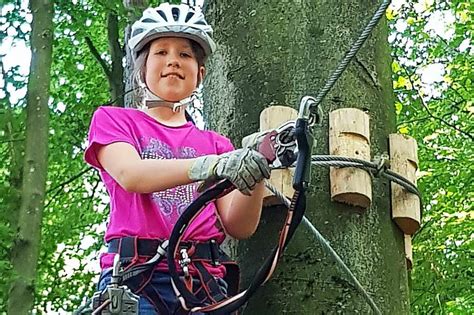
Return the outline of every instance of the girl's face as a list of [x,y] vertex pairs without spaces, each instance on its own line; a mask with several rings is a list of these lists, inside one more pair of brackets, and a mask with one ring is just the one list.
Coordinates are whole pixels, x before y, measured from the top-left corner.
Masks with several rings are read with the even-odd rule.
[[151,44],[146,63],[145,80],[148,87],[153,93],[165,100],[175,102],[183,99],[191,95],[192,91],[196,88],[198,81],[202,80],[204,73],[204,67],[199,67],[195,54],[192,49],[190,41],[184,38],[170,37],[165,37],[154,40]]

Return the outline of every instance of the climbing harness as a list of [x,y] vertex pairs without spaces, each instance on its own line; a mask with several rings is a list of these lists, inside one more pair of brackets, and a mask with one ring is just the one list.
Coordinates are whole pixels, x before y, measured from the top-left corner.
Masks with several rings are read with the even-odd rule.
[[[138,293],[146,286],[156,265],[166,257],[174,291],[184,310],[194,312],[205,312],[215,314],[230,314],[246,303],[256,290],[270,279],[282,254],[300,223],[304,222],[313,232],[325,251],[330,254],[349,276],[376,314],[381,314],[379,308],[329,244],[304,216],[306,205],[306,192],[310,184],[311,165],[319,165],[341,167],[357,167],[368,171],[376,176],[382,176],[404,187],[410,192],[420,195],[416,186],[401,176],[388,170],[384,159],[380,158],[377,163],[337,156],[312,156],[313,141],[312,128],[321,123],[322,117],[320,104],[367,38],[391,2],[384,0],[368,24],[315,98],[308,96],[303,97],[300,103],[298,117],[295,122],[290,122],[267,134],[257,150],[266,157],[273,169],[295,166],[293,185],[295,192],[290,201],[275,190],[271,189],[288,207],[288,211],[283,228],[280,233],[279,241],[256,274],[252,282],[246,290],[237,293],[235,281],[238,285],[238,268],[235,263],[226,265],[227,273],[237,275],[237,280],[228,282],[235,287],[226,294],[212,294],[216,285],[215,280],[204,267],[203,260],[215,265],[223,262],[212,258],[204,260],[190,254],[190,248],[183,245],[182,239],[186,229],[207,204],[235,189],[231,182],[226,180],[218,183],[207,190],[192,202],[176,222],[169,240],[162,241],[155,247],[152,258],[144,263],[131,265],[122,270],[120,268],[120,259],[115,263],[111,282],[104,291],[95,295],[93,301],[95,309],[94,314],[116,314],[118,307],[134,311],[136,295],[127,290]],[[199,280],[206,285],[210,299],[204,300],[195,297],[192,286],[192,275],[189,271],[189,266],[194,266],[199,272]],[[120,286],[121,283],[133,283],[126,286]],[[233,265],[237,271],[231,272]],[[138,281],[128,281],[134,279],[142,279]],[[220,247],[215,250],[221,252]]]

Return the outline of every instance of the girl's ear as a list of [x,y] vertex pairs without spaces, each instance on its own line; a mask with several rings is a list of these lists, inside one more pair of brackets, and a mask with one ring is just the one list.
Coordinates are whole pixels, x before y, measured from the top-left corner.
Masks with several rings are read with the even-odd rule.
[[198,85],[202,83],[206,73],[206,70],[204,66],[200,66],[198,74],[198,82],[197,86]]

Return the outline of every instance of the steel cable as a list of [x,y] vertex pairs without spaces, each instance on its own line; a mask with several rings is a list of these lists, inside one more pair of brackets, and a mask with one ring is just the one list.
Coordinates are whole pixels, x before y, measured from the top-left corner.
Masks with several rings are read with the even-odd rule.
[[[324,252],[331,256],[349,277],[352,281],[356,288],[362,295],[366,301],[372,309],[376,314],[382,314],[380,310],[372,298],[368,293],[363,287],[355,276],[340,257],[335,250],[331,247],[329,243],[314,226],[307,218],[308,217],[304,216],[302,222],[309,228],[314,235],[316,239],[322,247]],[[272,185],[267,181],[265,181],[265,184],[268,189],[284,203],[286,207],[290,207],[290,201],[287,197],[282,194]]]
[[312,155],[312,165],[321,166],[346,167],[357,167],[363,169],[367,171],[371,174],[377,177],[378,176],[383,177],[400,185],[408,191],[413,194],[417,195],[420,200],[420,205],[422,201],[421,195],[418,189],[412,182],[400,175],[390,170],[385,168],[379,169],[379,167],[376,163],[360,159],[345,157],[341,156],[325,155]]
[[372,17],[368,24],[365,27],[355,42],[351,46],[350,50],[346,54],[337,67],[328,79],[325,85],[319,92],[315,98],[314,108],[318,108],[323,99],[331,89],[342,74],[346,69],[348,65],[352,59],[357,53],[360,49],[365,41],[368,37],[377,23],[384,14],[391,2],[390,0],[384,0]]
[[[402,186],[410,192],[418,196],[421,204],[421,196],[416,186],[407,179],[400,175],[386,168],[383,162],[379,164],[364,160],[340,156],[324,155],[313,155],[311,164],[316,166],[347,167],[356,167],[368,171],[371,175],[383,177]],[[381,314],[379,309],[368,293],[362,286],[358,280],[325,238],[321,234],[308,219],[304,215],[303,222],[312,232],[324,251],[334,259],[338,265],[342,268],[352,281],[357,289],[371,307],[376,314]],[[265,181],[266,187],[276,196],[281,200],[287,208],[290,204],[290,200],[267,181]]]

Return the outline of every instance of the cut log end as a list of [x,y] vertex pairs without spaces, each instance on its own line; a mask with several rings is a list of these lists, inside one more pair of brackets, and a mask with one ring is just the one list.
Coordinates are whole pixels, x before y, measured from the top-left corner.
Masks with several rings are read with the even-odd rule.
[[395,217],[393,219],[401,230],[406,234],[409,235],[413,235],[420,227],[420,222],[411,217]]
[[368,208],[370,206],[371,202],[370,198],[366,197],[368,196],[363,194],[357,193],[343,193],[335,195],[331,199],[335,201],[353,206],[360,207],[364,209]]

